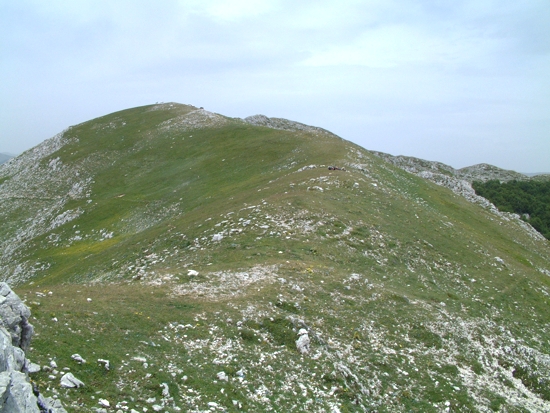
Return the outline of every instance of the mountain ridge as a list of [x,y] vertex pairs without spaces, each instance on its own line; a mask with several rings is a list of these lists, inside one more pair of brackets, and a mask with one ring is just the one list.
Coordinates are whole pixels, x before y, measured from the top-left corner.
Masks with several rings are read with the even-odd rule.
[[496,179],[504,182],[511,180],[525,180],[530,178],[526,175],[515,171],[503,169],[486,163],[482,163],[457,169],[443,163],[435,161],[429,161],[414,157],[401,155],[397,156],[391,155],[383,152],[371,151],[372,153],[401,168],[415,174],[423,172],[430,172],[445,175],[472,183],[474,180],[484,181]]
[[[37,332],[32,358],[47,366],[53,357],[91,389],[59,393],[64,405],[76,411],[95,407],[94,391],[115,404],[139,410],[155,406],[166,411],[248,410],[325,411],[550,411],[549,372],[550,247],[547,241],[511,214],[498,213],[490,204],[468,200],[469,182],[428,169],[412,174],[364,149],[325,130],[290,121],[257,115],[243,120],[212,113],[193,106],[167,103],[124,110],[76,125],[0,168],[0,211],[2,222],[0,248],[0,272],[31,304]],[[102,365],[76,364],[70,356],[77,352],[86,359],[110,360],[116,368],[107,372]],[[51,387],[47,372],[39,372],[36,381]],[[55,349],[45,337],[57,337]]]

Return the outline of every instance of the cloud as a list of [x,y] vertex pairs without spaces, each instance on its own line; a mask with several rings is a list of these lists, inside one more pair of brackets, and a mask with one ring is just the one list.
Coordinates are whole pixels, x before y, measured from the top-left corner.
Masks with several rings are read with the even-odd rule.
[[[205,14],[219,21],[225,22],[223,21],[236,22],[245,19],[255,18],[272,10],[275,6],[276,2],[267,0],[213,0],[209,1],[199,1],[193,2],[193,8],[195,12],[205,12]],[[184,7],[189,3],[185,1],[179,3]]]
[[[502,155],[515,146],[513,134],[521,135],[525,147],[532,147],[532,159],[515,157],[518,151],[510,150],[509,160],[499,166],[522,169],[534,164],[548,165],[550,140],[539,138],[550,122],[550,37],[545,34],[550,23],[550,4],[545,0],[516,1],[506,0],[459,0],[451,3],[428,0],[304,0],[296,3],[288,0],[184,0],[159,3],[145,0],[83,0],[76,2],[24,0],[0,3],[0,75],[4,81],[0,97],[0,149],[15,152],[35,144],[68,126],[112,111],[158,101],[177,101],[199,105],[232,116],[245,116],[256,113],[284,117],[324,127],[371,149],[413,154],[464,166],[470,158],[462,151],[445,152],[446,148],[466,145],[474,151],[480,140],[499,143]],[[491,164],[491,152],[480,150]]]
[[406,65],[439,64],[446,63],[455,59],[464,59],[466,53],[471,54],[472,50],[462,43],[453,45],[452,39],[436,38],[415,28],[401,25],[388,25],[367,31],[358,36],[352,43],[335,45],[328,49],[315,53],[303,63],[307,65],[320,66],[360,65],[374,68],[391,68]]

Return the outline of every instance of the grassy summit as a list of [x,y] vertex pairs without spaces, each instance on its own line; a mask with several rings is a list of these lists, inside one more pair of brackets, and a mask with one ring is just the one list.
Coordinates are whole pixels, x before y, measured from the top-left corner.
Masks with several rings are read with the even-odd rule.
[[[70,410],[90,411],[101,397],[128,409],[169,411],[419,411],[550,411],[550,348],[550,250],[548,242],[525,230],[518,221],[471,203],[448,190],[406,172],[327,131],[279,119],[231,119],[183,104],[161,104],[122,111],[72,127],[0,169],[0,271],[32,307],[37,333],[31,359],[44,365],[54,358],[60,368],[67,367],[87,386],[77,390],[62,390],[46,371],[34,376],[42,388],[57,392]],[[300,328],[308,332],[310,351],[302,355],[295,346]],[[80,366],[69,357],[77,352],[88,361]],[[111,360],[109,372],[95,362],[98,358]],[[333,164],[346,170],[327,169]]]

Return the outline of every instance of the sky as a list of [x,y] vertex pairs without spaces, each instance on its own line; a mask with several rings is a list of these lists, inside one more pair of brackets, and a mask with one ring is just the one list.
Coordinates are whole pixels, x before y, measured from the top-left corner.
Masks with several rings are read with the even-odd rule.
[[457,168],[483,163],[521,172],[550,172],[550,0],[179,0],[150,1],[142,0],[0,0],[0,152],[21,153],[70,126],[119,110],[159,102],[176,102],[202,106],[209,111],[240,118],[256,114],[285,118],[326,129],[367,149],[443,162]]

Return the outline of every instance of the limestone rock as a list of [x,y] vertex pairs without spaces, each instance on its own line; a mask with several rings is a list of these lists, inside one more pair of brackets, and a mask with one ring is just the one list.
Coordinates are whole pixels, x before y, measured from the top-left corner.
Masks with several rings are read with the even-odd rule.
[[222,371],[222,372],[217,373],[217,376],[218,380],[224,381],[228,381],[228,377],[226,373]]
[[28,363],[26,363],[24,369],[27,373],[32,374],[39,372],[41,369],[40,365],[36,364],[37,363],[32,363],[27,360]]
[[102,359],[98,359],[98,364],[103,365],[107,371],[110,370],[110,364],[109,360]]
[[67,373],[61,377],[61,379],[60,383],[62,387],[69,388],[78,388],[84,386],[84,383],[76,378],[72,373]]
[[299,337],[296,341],[297,350],[302,354],[305,354],[309,352],[310,348],[310,339],[307,330],[302,328],[298,333]]
[[74,360],[80,364],[82,364],[86,363],[86,360],[82,358],[79,354],[74,354],[70,357]]
[[51,397],[44,399],[46,404],[46,412],[48,408],[49,409],[50,409],[52,413],[67,413],[67,412],[62,405],[60,401]]
[[25,358],[24,349],[28,348],[33,331],[32,327],[27,320],[30,315],[30,311],[5,283],[0,283],[0,398],[0,413],[67,413],[59,401],[53,401],[53,399],[44,399],[39,393],[37,388],[33,389],[25,373],[32,373],[40,370],[40,366],[31,362]]
[[27,380],[25,373],[14,371],[4,371],[0,373],[0,400],[3,402],[0,406],[0,413],[40,413],[36,397],[33,393],[31,384]]
[[30,310],[11,289],[5,282],[0,282],[0,317],[1,323],[10,334],[13,346],[20,347],[24,352],[28,349],[33,332],[33,327],[28,321],[30,314]]
[[110,407],[110,402],[108,400],[104,399],[99,399],[98,404],[103,407]]
[[12,338],[10,334],[4,327],[0,327],[0,371],[22,371],[23,367],[25,364],[25,355],[22,349],[18,347],[14,347],[12,343]]
[[168,384],[163,382],[160,386],[163,390],[162,389],[162,394],[163,398],[170,398],[170,395],[169,388]]
[[29,381],[26,373],[32,373],[40,370],[40,366],[36,365],[25,358],[25,351],[29,346],[33,331],[33,327],[27,322],[31,312],[20,299],[10,288],[6,283],[0,283],[0,413],[21,413],[25,412],[34,413],[48,412],[53,413],[66,413],[59,402],[51,405],[39,394],[38,389],[33,389]]

